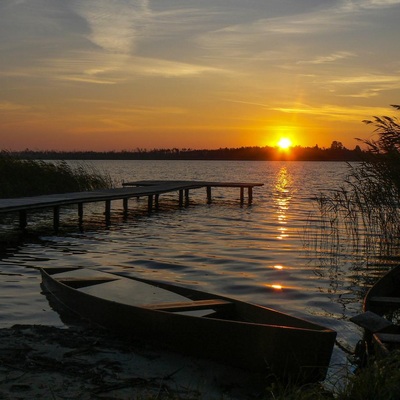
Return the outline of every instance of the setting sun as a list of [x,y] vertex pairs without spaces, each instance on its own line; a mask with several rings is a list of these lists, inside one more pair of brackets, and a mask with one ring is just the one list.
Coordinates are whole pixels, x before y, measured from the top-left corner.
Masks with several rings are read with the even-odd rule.
[[282,149],[288,149],[292,144],[291,140],[287,138],[281,138],[278,143],[278,147],[280,147]]

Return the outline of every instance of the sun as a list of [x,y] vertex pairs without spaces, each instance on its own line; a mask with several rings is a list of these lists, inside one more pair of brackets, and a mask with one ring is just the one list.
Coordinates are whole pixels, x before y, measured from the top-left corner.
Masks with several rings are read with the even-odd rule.
[[291,140],[285,137],[282,137],[277,144],[279,148],[284,149],[288,149],[292,144]]

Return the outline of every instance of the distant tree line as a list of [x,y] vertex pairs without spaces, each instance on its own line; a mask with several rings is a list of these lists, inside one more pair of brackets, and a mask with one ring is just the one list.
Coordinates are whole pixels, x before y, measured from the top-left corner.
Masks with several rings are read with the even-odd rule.
[[222,148],[209,150],[207,149],[180,149],[176,148],[168,149],[154,149],[150,150],[138,148],[134,150],[114,151],[96,152],[98,151],[42,151],[26,149],[15,154],[24,159],[59,160],[232,160],[255,161],[289,160],[302,161],[358,161],[362,159],[363,152],[358,145],[352,151],[343,146],[341,142],[333,141],[331,147],[327,148],[321,148],[317,145],[313,147],[307,147],[295,146],[285,150],[270,146],[258,147]]

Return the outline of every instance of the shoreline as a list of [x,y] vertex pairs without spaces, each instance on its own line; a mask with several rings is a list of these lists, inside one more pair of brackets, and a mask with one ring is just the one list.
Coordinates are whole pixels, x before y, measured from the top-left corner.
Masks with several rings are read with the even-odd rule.
[[259,376],[237,369],[213,363],[207,360],[194,359],[153,347],[145,343],[128,341],[99,328],[87,327],[68,327],[64,329],[41,325],[14,325],[13,327],[0,329],[0,397],[6,400],[19,399],[49,398],[56,399],[66,398],[83,400],[96,398],[113,399],[150,398],[165,399],[244,399],[260,395],[266,384],[266,380]]

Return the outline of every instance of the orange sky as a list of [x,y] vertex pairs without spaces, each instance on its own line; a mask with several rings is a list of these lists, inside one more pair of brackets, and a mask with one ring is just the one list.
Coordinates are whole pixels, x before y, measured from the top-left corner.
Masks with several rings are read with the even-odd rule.
[[56,2],[49,0],[2,0],[0,4],[1,61],[0,68],[0,148],[10,150],[129,150],[139,148],[208,148],[275,145],[282,136],[290,137],[294,145],[328,147],[335,139],[351,149],[357,144],[355,137],[370,137],[374,128],[360,122],[375,115],[394,115],[390,105],[400,103],[399,0],[300,0],[295,2],[252,0],[250,6],[238,1],[209,1],[91,0]]

